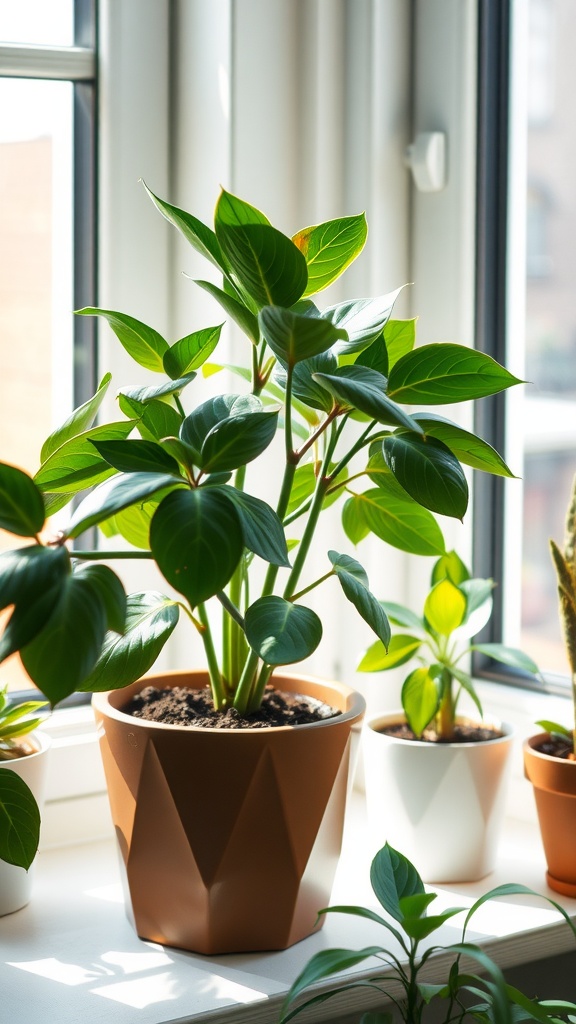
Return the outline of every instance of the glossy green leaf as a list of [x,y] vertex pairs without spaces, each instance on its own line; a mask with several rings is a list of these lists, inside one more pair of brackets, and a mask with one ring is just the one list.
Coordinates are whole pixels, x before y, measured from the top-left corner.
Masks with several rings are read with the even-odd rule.
[[290,567],[286,542],[283,527],[275,511],[265,501],[233,487],[225,487],[221,492],[226,498],[232,502],[239,516],[245,546],[251,551],[270,563],[279,566]]
[[334,374],[314,373],[314,379],[327,389],[343,407],[353,408],[384,424],[402,427],[420,434],[420,427],[411,416],[393,402],[388,399],[385,393],[386,380],[378,371],[354,364],[355,365],[339,367]]
[[142,183],[153,203],[166,219],[179,230],[188,243],[199,253],[206,258],[216,267],[225,272],[227,264],[215,234],[209,227],[192,215],[176,207],[161,199],[150,190],[144,182]]
[[109,537],[118,534],[134,547],[145,550],[149,550],[149,534],[151,520],[161,501],[168,491],[158,491],[154,497],[120,511],[113,516],[98,524],[105,536]]
[[464,908],[460,907],[455,907],[449,909],[438,915],[431,915],[423,917],[413,917],[406,915],[403,920],[402,925],[404,930],[409,937],[417,941],[420,941],[435,932],[457,914],[461,913]]
[[244,540],[239,516],[232,504],[217,488],[207,487],[194,490],[175,490],[162,501],[152,520],[150,532],[150,546],[161,572],[170,584],[187,598],[192,608],[212,597],[227,585],[244,551]]
[[164,398],[168,396],[179,396],[184,389],[196,376],[196,372],[190,372],[177,379],[169,381],[159,386],[148,386],[126,387],[121,389],[121,393],[129,398],[142,404],[146,404],[160,398]]
[[42,493],[28,474],[16,467],[5,463],[0,463],[0,527],[16,535],[26,537],[34,537],[41,531],[45,520],[45,509]]
[[401,500],[406,501],[407,497],[405,489],[399,484],[386,462],[382,450],[382,441],[380,440],[376,449],[370,456],[366,469],[369,479],[375,484],[389,494],[394,495]]
[[121,440],[126,438],[133,428],[133,421],[121,421],[96,427],[72,438],[59,447],[42,465],[35,476],[35,482],[42,491],[64,493],[74,493],[105,480],[116,472],[101,456],[92,442],[97,441]]
[[572,739],[572,730],[560,723],[546,719],[540,719],[535,724],[551,734],[556,734],[570,740]]
[[71,570],[69,554],[64,546],[48,547],[35,545],[0,554],[0,609],[11,605],[15,606],[3,630],[0,640],[0,662],[29,643],[41,631],[51,615],[65,581]]
[[91,526],[97,525],[118,512],[134,504],[142,502],[164,488],[178,486],[174,477],[164,473],[131,473],[116,476],[101,484],[86,496],[76,509],[71,519],[67,532],[69,538],[77,537]]
[[259,343],[259,328],[257,318],[253,312],[238,299],[230,295],[210,282],[196,279],[195,283],[215,298],[228,315],[240,328],[247,336],[254,345]]
[[258,307],[269,305],[291,306],[301,297],[306,288],[308,276],[305,257],[291,240],[269,224],[259,211],[226,192],[222,193],[216,208],[215,223],[216,237],[236,279],[244,291]]
[[339,303],[322,311],[322,317],[328,320],[337,327],[345,331],[344,338],[336,344],[335,349],[339,354],[348,354],[361,351],[369,346],[378,338],[389,319],[396,299],[401,290],[400,288],[393,292],[376,298],[352,300]]
[[347,538],[355,545],[361,542],[371,532],[369,527],[362,516],[362,500],[360,495],[349,498],[345,503],[342,510],[342,525]]
[[390,371],[388,390],[389,398],[402,403],[444,404],[476,399],[497,393],[521,381],[485,353],[452,343],[436,343],[417,348],[397,361]]
[[413,417],[423,430],[426,435],[439,439],[450,449],[460,462],[482,471],[505,477],[511,477],[515,476],[495,449],[482,439],[445,419],[431,414],[415,413]]
[[175,602],[156,591],[128,595],[127,604],[125,630],[123,634],[107,633],[101,655],[96,665],[79,689],[85,692],[94,692],[121,688],[141,678],[153,665],[173,631],[179,619],[179,608]]
[[458,585],[470,579],[470,575],[469,571],[464,563],[455,551],[451,551],[445,553],[435,564],[433,568],[431,580],[432,584],[436,583],[445,578],[450,579],[452,583]]
[[[300,362],[294,366],[292,380],[292,395],[310,407],[327,413],[332,409],[333,401],[327,389],[315,380],[314,375],[318,373],[333,373],[337,367],[337,358],[332,351],[327,351]],[[287,374],[281,363],[276,365],[274,376],[275,381],[279,384],[284,392],[286,388]]]
[[383,440],[383,451],[386,462],[400,484],[416,502],[432,511],[461,520],[466,512],[468,501],[468,486],[462,469],[457,459],[443,443],[433,438],[424,439],[419,435],[406,432],[390,435]]
[[371,489],[352,498],[349,514],[358,516],[365,527],[381,539],[395,547],[414,554],[427,555],[441,555],[445,549],[441,529],[431,513],[410,501],[403,501],[383,492],[382,488]]
[[303,229],[293,236],[293,242],[301,251],[305,258],[308,270],[308,282],[304,295],[311,295],[327,287],[341,275],[363,249],[367,235],[367,227],[365,214],[351,217],[337,219]]
[[437,673],[427,666],[423,666],[416,669],[408,675],[403,684],[401,696],[402,704],[409,725],[416,736],[420,737],[439,709],[441,691]]
[[357,668],[361,672],[379,672],[394,668],[407,662],[417,653],[422,644],[422,640],[416,637],[404,634],[395,634],[391,637],[387,652],[383,643],[377,641],[366,651]]
[[99,594],[106,613],[106,628],[120,634],[124,631],[126,616],[127,599],[123,584],[115,572],[106,565],[91,563],[81,563],[74,568],[75,579],[88,579],[93,590]]
[[400,906],[400,900],[407,896],[425,892],[422,880],[413,865],[400,853],[387,844],[377,853],[371,864],[370,877],[373,890],[382,907],[398,922],[402,922],[403,916]]
[[288,516],[299,508],[313,495],[316,485],[316,477],[314,463],[305,463],[298,466],[294,475],[287,511]]
[[296,663],[306,658],[314,652],[322,637],[322,624],[315,612],[305,606],[295,604],[276,596],[258,598],[247,610],[245,617],[245,627],[246,637],[250,646],[264,662],[270,665],[280,665]]
[[539,669],[536,663],[527,655],[523,651],[497,643],[484,643],[482,644],[473,645],[471,649],[509,666],[534,675],[539,675]]
[[367,623],[386,647],[390,641],[390,627],[383,608],[368,588],[368,577],[361,564],[349,556],[333,551],[329,551],[328,556],[346,597],[355,607],[361,616]]
[[40,813],[35,799],[29,787],[17,773],[3,766],[0,770],[0,860],[27,870],[31,865],[38,849],[40,830]]
[[332,325],[329,320],[306,316],[288,309],[267,305],[260,311],[259,320],[261,331],[268,345],[278,358],[290,366],[319,354],[330,348],[340,339],[346,337],[345,332]]
[[99,316],[105,319],[128,354],[140,365],[146,369],[160,373],[164,373],[163,357],[168,348],[167,342],[157,331],[131,316],[115,311],[101,309],[93,307],[86,307],[76,312],[80,315],[91,316]]
[[185,418],[180,429],[180,438],[194,450],[199,453],[206,437],[211,430],[223,420],[235,415],[242,415],[252,412],[261,412],[263,408],[262,402],[255,396],[230,393],[216,396],[204,402]]
[[223,324],[217,326],[199,330],[181,339],[168,348],[163,357],[163,366],[166,373],[173,379],[181,378],[193,371],[199,369],[218,345]]
[[354,365],[367,367],[381,373],[386,379],[389,371],[389,360],[388,353],[384,339],[384,333],[382,333],[366,348],[360,352],[358,356],[354,359],[354,355],[348,357],[354,360]]
[[188,470],[199,463],[199,453],[188,444],[177,437],[165,437],[162,442],[163,449],[173,457],[179,465]]
[[42,446],[40,459],[42,464],[62,445],[71,438],[89,429],[93,425],[102,402],[112,378],[109,372],[102,379],[94,396],[75,410],[46,440]]
[[336,972],[352,968],[366,960],[383,952],[382,948],[377,946],[372,946],[357,950],[338,948],[321,950],[312,956],[296,979],[289,991],[284,1004],[280,1020],[281,1024],[288,1021],[293,1015],[285,1012],[288,1005],[307,987],[325,978],[329,977]]
[[424,623],[421,617],[408,608],[395,602],[381,601],[387,615],[391,622],[404,628],[410,629],[420,633],[425,629]]
[[92,442],[102,457],[112,466],[119,471],[124,473],[141,472],[170,473],[179,476],[179,466],[177,461],[160,445],[150,441],[137,439],[126,439],[128,440],[96,441]]
[[152,400],[144,405],[140,402],[143,411],[136,425],[141,437],[145,440],[158,441],[171,436],[178,436],[183,419],[182,415],[171,405],[161,400]]
[[209,473],[234,470],[256,459],[270,444],[275,436],[278,419],[278,411],[273,412],[260,412],[231,416],[215,425],[207,435],[202,445],[200,465],[203,470]]
[[480,718],[483,718],[483,711],[481,702],[476,692],[472,678],[468,673],[456,667],[452,666],[450,672],[462,689],[466,691],[477,708]]
[[386,346],[388,352],[389,370],[401,358],[409,352],[413,350],[415,343],[417,318],[402,320],[394,320],[390,319],[386,325],[384,335]]
[[424,614],[428,623],[437,634],[448,636],[461,625],[464,620],[467,608],[466,598],[460,589],[448,579],[443,579],[432,588],[427,597],[424,606]]

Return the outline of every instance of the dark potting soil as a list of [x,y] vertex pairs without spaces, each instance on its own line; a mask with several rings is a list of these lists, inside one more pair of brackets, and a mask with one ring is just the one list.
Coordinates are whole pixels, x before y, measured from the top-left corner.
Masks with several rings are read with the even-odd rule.
[[550,735],[546,740],[539,744],[534,746],[534,750],[547,755],[564,759],[574,759],[572,745],[569,740],[557,735]]
[[122,710],[126,713],[150,721],[188,726],[223,729],[249,729],[309,724],[340,715],[338,710],[312,697],[300,694],[284,692],[270,688],[266,690],[261,706],[256,712],[242,718],[233,707],[220,711],[215,710],[210,691],[206,689],[191,689],[183,687],[160,689],[153,686],[145,686]]
[[414,741],[418,740],[433,743],[455,742],[460,743],[475,743],[487,741],[502,737],[503,733],[493,727],[468,724],[456,724],[453,737],[449,740],[440,739],[434,730],[430,729],[425,730],[421,737],[417,737],[407,724],[399,723],[395,725],[387,726],[379,730],[382,733],[397,738]]

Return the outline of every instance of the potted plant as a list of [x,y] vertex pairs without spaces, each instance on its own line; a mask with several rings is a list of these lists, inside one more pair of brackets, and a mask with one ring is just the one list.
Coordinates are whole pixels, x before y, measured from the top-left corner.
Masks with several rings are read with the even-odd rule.
[[[507,774],[513,742],[512,729],[508,724],[483,722],[483,710],[469,670],[469,656],[474,650],[535,675],[539,671],[533,661],[519,650],[494,643],[474,644],[472,639],[491,617],[493,581],[474,578],[454,551],[436,561],[421,617],[401,605],[382,602],[389,620],[401,629],[393,635],[387,649],[379,640],[370,647],[360,662],[359,671],[381,672],[415,661],[419,663],[406,677],[401,692],[402,712],[374,716],[367,724],[364,741],[367,804],[376,848],[386,839],[406,852],[427,882],[472,881],[492,871],[503,814]],[[480,722],[457,715],[460,697],[466,692],[480,715]]]
[[[361,252],[367,231],[364,215],[337,219],[285,236],[254,206],[223,190],[216,205],[214,229],[149,192],[155,206],[205,260],[218,279],[198,281],[245,336],[245,362],[228,368],[238,382],[233,391],[194,400],[197,371],[212,372],[222,324],[199,329],[170,345],[155,329],[124,313],[88,307],[79,313],[105,319],[136,364],[157,376],[158,383],[120,389],[118,418],[93,426],[110,378],[106,374],[96,394],[46,440],[34,479],[14,466],[0,465],[0,526],[35,542],[0,557],[0,596],[15,608],[0,643],[0,659],[18,649],[28,674],[53,704],[76,690],[93,692],[113,811],[139,935],[204,952],[283,947],[311,932],[322,893],[330,886],[338,854],[351,728],[361,717],[364,701],[349,688],[277,675],[277,669],[306,659],[321,641],[322,621],[306,596],[332,579],[384,644],[389,641],[389,624],[358,560],[330,549],[320,576],[311,568],[314,549],[326,550],[319,525],[323,508],[343,497],[342,522],[351,540],[370,533],[409,552],[440,555],[446,548],[434,512],[462,518],[469,494],[461,463],[506,476],[511,473],[491,446],[443,418],[402,408],[478,399],[518,382],[487,355],[451,343],[415,347],[414,322],[391,319],[396,292],[373,299],[359,298],[319,309],[312,297],[334,281]],[[143,720],[125,712],[181,614],[205,645],[206,668],[201,675],[161,679],[161,690],[183,683],[211,694],[213,724],[249,725],[245,728],[186,727]],[[257,728],[271,702],[269,685],[284,693],[305,692],[338,713],[297,728]],[[118,576],[103,562],[118,557],[153,559],[172,592],[126,595]],[[68,547],[93,526],[126,539],[131,551]],[[82,496],[61,533],[44,540],[45,516],[62,509],[77,495]],[[277,497],[265,500],[254,492],[264,479],[267,495],[277,468]]]
[[553,890],[576,898],[576,759],[575,755],[576,733],[576,564],[575,555],[576,533],[576,482],[575,478],[566,517],[564,546],[562,551],[552,539],[550,547],[557,578],[560,617],[570,671],[574,718],[570,727],[546,719],[537,723],[544,731],[526,740],[523,747],[525,775],[533,784],[538,816],[547,865],[547,882]]
[[43,719],[34,714],[47,704],[43,701],[8,701],[6,687],[0,690],[0,915],[11,913],[28,904],[31,894],[32,878],[30,870],[38,849],[40,830],[40,808],[42,804],[50,739],[36,729]]
[[[360,1018],[359,1024],[391,1024],[397,1013],[404,1024],[420,1024],[428,1007],[435,1021],[478,1020],[513,1024],[513,1020],[559,1021],[572,1018],[576,1004],[562,1000],[531,999],[506,982],[500,968],[486,952],[466,938],[467,929],[475,912],[489,900],[510,895],[539,895],[526,887],[514,883],[498,886],[480,897],[470,908],[454,907],[429,915],[428,910],[437,898],[437,893],[426,892],[421,877],[407,858],[387,844],[376,855],[371,866],[370,879],[376,899],[388,916],[383,917],[372,909],[354,906],[336,906],[320,911],[322,915],[329,913],[343,913],[374,922],[388,932],[387,944],[359,949],[324,949],[311,958],[290,989],[280,1016],[280,1024],[287,1024],[306,1008],[347,991],[378,991],[378,1003],[386,1007],[368,1012]],[[461,941],[447,945],[439,943],[436,933],[456,915],[465,913]],[[373,969],[342,981],[335,987],[327,987],[326,979],[364,963],[373,964],[375,959],[381,963],[380,974]],[[576,937],[576,928],[565,910],[553,901],[546,900],[559,912]],[[311,985],[322,984],[321,991],[294,1006],[296,1001]],[[479,974],[473,973],[465,960],[475,964]],[[443,953],[440,962],[434,958]]]

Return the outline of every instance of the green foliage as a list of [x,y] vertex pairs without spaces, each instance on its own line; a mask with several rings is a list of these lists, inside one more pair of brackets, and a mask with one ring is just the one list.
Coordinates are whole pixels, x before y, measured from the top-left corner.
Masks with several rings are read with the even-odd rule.
[[[558,1024],[576,1011],[576,1003],[532,1000],[507,983],[499,967],[480,947],[466,940],[467,928],[476,911],[489,900],[514,895],[539,895],[526,887],[512,883],[496,887],[479,898],[466,913],[466,908],[456,906],[431,915],[427,912],[437,898],[437,893],[427,892],[415,868],[403,855],[386,844],[376,855],[371,865],[370,878],[375,897],[388,916],[384,917],[370,909],[356,906],[336,906],[321,910],[319,914],[340,913],[375,922],[394,940],[387,945],[374,945],[358,950],[341,948],[324,949],[312,956],[291,986],[281,1011],[279,1024],[286,1024],[307,1008],[340,994],[369,987],[381,993],[383,1002],[394,1006],[405,1024],[420,1024],[427,1006],[431,1006],[435,1020],[447,1022],[465,1019],[511,1024],[521,1019]],[[421,950],[421,944],[455,916],[465,913],[461,942],[441,946],[436,939]],[[451,962],[436,983],[420,981],[421,970],[426,965],[429,976],[432,962],[429,958],[431,951],[451,956]],[[370,977],[356,980],[351,973],[334,987],[327,987],[324,981],[345,970],[349,972],[369,960]],[[360,1024],[392,1024],[391,1010],[366,1012],[360,1019]],[[576,928],[565,910],[547,897],[541,897],[560,914],[576,939]],[[321,993],[302,1000],[298,999],[306,990],[322,981]],[[476,962],[480,975],[465,969],[461,961],[462,956]]]
[[[565,522],[564,550],[560,549],[553,540],[550,540],[551,554],[556,573],[560,620],[572,682],[573,716],[571,731],[572,750],[576,752],[576,478],[575,476]],[[548,731],[564,734],[568,731],[561,726],[556,725]]]
[[40,825],[40,813],[33,795],[28,786],[16,772],[5,765],[33,750],[25,741],[43,719],[35,713],[47,706],[45,701],[12,702],[8,700],[7,687],[0,688],[0,761],[5,763],[0,769],[0,860],[26,869],[30,867],[38,848]]
[[471,640],[489,620],[492,609],[492,580],[471,579],[468,570],[456,553],[451,550],[436,561],[432,571],[432,587],[426,598],[421,617],[400,605],[382,602],[382,606],[391,622],[411,632],[394,633],[387,648],[381,641],[376,641],[365,653],[358,667],[358,671],[375,672],[390,670],[415,658],[421,663],[405,679],[402,690],[402,703],[408,724],[418,739],[430,726],[439,739],[449,740],[453,737],[458,703],[462,691],[468,692],[482,716],[482,708],[466,664],[470,653],[476,651],[526,673],[537,675],[539,670],[533,660],[519,650],[495,643],[473,644]]
[[[91,307],[78,312],[101,318],[136,365],[154,379],[119,390],[117,419],[94,425],[111,378],[106,374],[94,396],[77,410],[45,442],[34,478],[7,464],[0,464],[0,527],[35,544],[0,556],[0,599],[13,610],[0,643],[0,660],[19,650],[26,669],[53,704],[74,691],[124,686],[148,670],[171,634],[182,609],[204,643],[216,707],[232,703],[241,715],[256,709],[274,666],[307,658],[323,636],[320,618],[300,598],[329,580],[336,580],[343,598],[375,634],[383,652],[391,640],[386,608],[372,595],[365,569],[350,553],[325,552],[325,571],[310,572],[312,548],[322,543],[321,511],[339,502],[345,534],[355,546],[370,534],[406,552],[444,557],[447,552],[436,512],[462,519],[469,498],[461,463],[506,476],[511,473],[489,445],[445,419],[403,407],[473,400],[508,387],[517,380],[487,356],[453,344],[416,347],[416,320],[391,319],[399,289],[376,297],[354,298],[323,308],[318,296],[362,251],[367,232],[364,214],[336,219],[284,236],[259,209],[224,190],[217,201],[213,228],[147,190],[153,204],[207,263],[207,279],[195,282],[246,336],[244,365],[232,366],[240,390],[202,399],[198,379],[227,365],[216,356],[224,324],[197,329],[173,342],[129,313]],[[69,543],[96,526],[107,536],[119,535],[135,547],[120,556],[152,559],[178,597],[126,594],[113,571],[93,562],[118,557],[118,552],[67,549]],[[74,502],[64,533],[49,540],[48,516]],[[214,610],[225,620],[220,657],[216,652]],[[264,482],[266,498],[254,492],[253,480]]]

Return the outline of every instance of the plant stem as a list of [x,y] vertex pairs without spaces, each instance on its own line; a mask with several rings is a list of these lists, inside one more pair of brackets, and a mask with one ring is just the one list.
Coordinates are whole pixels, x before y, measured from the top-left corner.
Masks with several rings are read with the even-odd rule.
[[292,595],[290,599],[294,603],[307,593],[313,590],[326,580],[335,575],[334,570],[330,570],[325,574],[309,585],[301,590],[297,593]]
[[153,555],[151,551],[147,550],[139,550],[135,551],[125,550],[79,550],[73,549],[70,553],[72,558],[87,560],[91,560],[134,559],[153,559]]
[[214,706],[216,710],[222,710],[226,702],[226,694],[223,685],[207,613],[205,605],[203,603],[198,606],[198,616],[202,624],[203,628],[201,635],[205,650],[209,673]]

